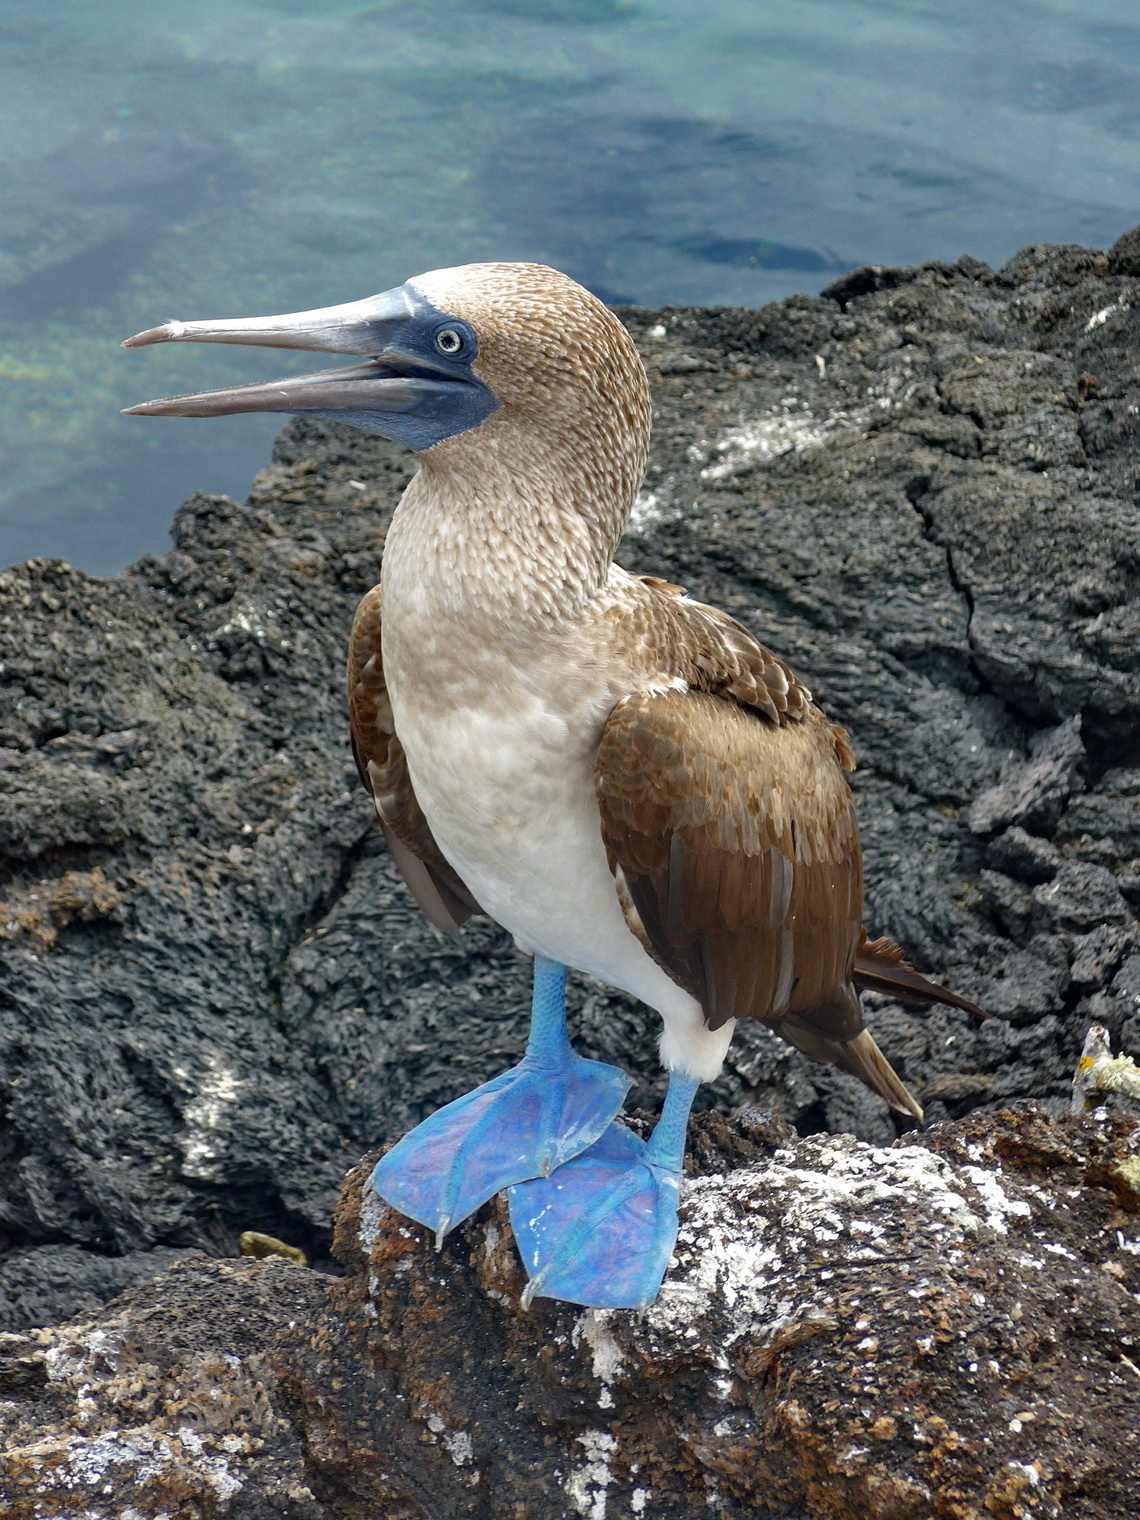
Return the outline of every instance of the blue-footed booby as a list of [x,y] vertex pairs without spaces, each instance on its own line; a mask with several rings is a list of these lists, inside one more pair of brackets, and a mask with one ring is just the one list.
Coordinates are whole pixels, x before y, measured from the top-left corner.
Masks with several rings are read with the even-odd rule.
[[[813,1059],[832,1063],[917,1120],[922,1112],[863,1024],[858,988],[981,1010],[918,975],[889,940],[869,941],[863,928],[860,842],[846,773],[854,763],[845,733],[827,720],[802,682],[738,622],[662,580],[627,573],[612,560],[647,465],[651,394],[633,340],[613,312],[569,278],[543,265],[491,263],[434,271],[367,300],[280,317],[169,323],[126,340],[127,348],[168,341],[235,342],[355,355],[360,363],[283,380],[149,402],[130,414],[200,417],[252,411],[303,413],[348,421],[413,448],[421,465],[393,514],[378,586],[362,600],[349,643],[348,700],[353,751],[400,872],[431,923],[453,931],[475,912],[490,914],[536,957],[530,1039],[520,1064],[425,1120],[380,1159],[372,1183],[383,1200],[442,1235],[499,1190],[509,1189],[510,1218],[529,1279],[523,1302],[538,1294],[597,1307],[640,1307],[655,1299],[673,1247],[688,1113],[699,1084],[717,1078],[738,1019],[756,1018]],[[563,996],[567,967],[587,972],[641,1000],[660,1015],[668,1090],[661,1116],[647,1143],[617,1121],[629,1080],[617,1068],[576,1056],[567,1036]]]

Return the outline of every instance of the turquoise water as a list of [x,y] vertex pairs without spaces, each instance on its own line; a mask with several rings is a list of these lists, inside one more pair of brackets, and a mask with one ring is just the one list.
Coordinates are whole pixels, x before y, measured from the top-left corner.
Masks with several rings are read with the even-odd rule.
[[209,346],[120,352],[119,338],[165,319],[262,314],[355,299],[434,267],[490,257],[553,262],[614,302],[758,304],[796,290],[819,290],[841,267],[974,255],[998,264],[1032,240],[1107,244],[1140,219],[1140,13],[1135,0],[385,0],[52,0],[2,0],[0,33],[0,564],[35,554],[61,555],[94,572],[111,572],[145,550],[164,550],[172,508],[195,487],[243,495],[281,419],[162,422],[118,417],[118,407],[149,397],[282,373],[281,356]]

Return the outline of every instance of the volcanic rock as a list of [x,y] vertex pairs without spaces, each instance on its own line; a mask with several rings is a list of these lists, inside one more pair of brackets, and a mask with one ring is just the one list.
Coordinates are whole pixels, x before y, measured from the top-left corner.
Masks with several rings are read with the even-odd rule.
[[[13,1331],[76,1313],[182,1252],[233,1258],[242,1231],[277,1236],[329,1271],[329,1226],[341,1180],[358,1157],[509,1063],[522,1049],[528,966],[499,928],[479,918],[453,938],[431,930],[408,900],[378,839],[348,753],[340,669],[354,603],[376,579],[385,526],[413,465],[409,455],[350,429],[302,419],[287,426],[246,503],[198,495],[177,513],[173,550],[106,581],[38,560],[0,575],[0,855],[0,1317]],[[656,408],[652,463],[621,557],[630,570],[658,573],[729,610],[790,662],[855,743],[870,932],[897,937],[918,964],[1002,1016],[980,1027],[953,1010],[917,1011],[869,998],[874,1034],[935,1121],[983,1114],[1028,1097],[1058,1115],[1089,1023],[1140,1056],[1135,934],[1140,890],[1140,677],[1132,634],[1140,604],[1138,285],[1127,238],[1110,257],[1086,249],[1029,247],[996,272],[973,260],[859,274],[760,310],[625,312],[649,368]],[[901,1125],[874,1096],[755,1028],[739,1030],[723,1076],[700,1100],[723,1115],[762,1105],[805,1138],[831,1130],[889,1149]],[[652,1016],[616,992],[576,977],[571,1026],[582,1053],[622,1064],[636,1079],[632,1102],[654,1110],[662,1093]],[[195,1264],[196,1282],[270,1270]],[[835,1139],[813,1141],[813,1167],[848,1154]]]
[[278,1261],[187,1259],[89,1320],[0,1340],[0,1504],[11,1520],[73,1515],[89,1520],[205,1515],[223,1520],[565,1520],[565,1516],[825,1520],[1119,1520],[1140,1510],[1140,1122],[1106,1109],[1063,1121],[1028,1102],[997,1114],[975,1114],[880,1148],[843,1134],[797,1138],[762,1115],[698,1118],[674,1264],[657,1303],[647,1311],[591,1311],[543,1300],[521,1310],[523,1278],[501,1202],[491,1202],[436,1253],[430,1233],[382,1207],[365,1185],[372,1156],[348,1175],[336,1223],[341,1280]]

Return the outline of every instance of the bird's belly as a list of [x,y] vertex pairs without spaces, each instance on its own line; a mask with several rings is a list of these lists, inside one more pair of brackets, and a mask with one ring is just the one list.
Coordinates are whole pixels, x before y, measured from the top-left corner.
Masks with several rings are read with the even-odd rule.
[[596,976],[639,997],[666,1015],[683,1010],[688,1018],[697,1004],[652,961],[625,922],[605,853],[593,783],[593,762],[599,736],[586,719],[577,726],[564,713],[537,702],[496,715],[467,708],[432,716],[430,724],[397,715],[415,792],[440,848],[485,909],[527,949]]

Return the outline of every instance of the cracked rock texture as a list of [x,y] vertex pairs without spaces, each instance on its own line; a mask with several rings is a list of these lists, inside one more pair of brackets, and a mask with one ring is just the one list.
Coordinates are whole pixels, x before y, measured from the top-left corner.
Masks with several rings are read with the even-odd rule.
[[[231,1257],[243,1229],[282,1237],[328,1268],[329,1222],[342,1176],[359,1155],[509,1063],[522,1050],[528,969],[499,928],[478,919],[452,939],[436,934],[409,903],[376,836],[348,754],[340,672],[353,605],[376,578],[384,528],[413,460],[385,442],[311,420],[292,422],[245,504],[199,495],[177,513],[173,550],[105,581],[38,560],[0,575],[0,961],[0,1319],[12,1331],[81,1313],[189,1251]],[[651,469],[621,558],[727,608],[789,660],[855,742],[871,932],[896,935],[917,962],[1000,1015],[979,1029],[958,1013],[871,1006],[874,1033],[936,1122],[1034,1097],[1060,1114],[1087,1025],[1104,1025],[1117,1047],[1140,1056],[1140,508],[1140,229],[1109,251],[1029,247],[997,273],[978,263],[854,271],[824,291],[756,310],[626,312],[649,368],[657,409]],[[739,1031],[724,1074],[699,1100],[725,1114],[759,1104],[807,1136],[830,1129],[889,1146],[899,1124],[871,1094],[754,1028]],[[572,1018],[578,1047],[635,1075],[633,1102],[653,1110],[661,1097],[653,1016],[612,991],[576,978]]]
[[798,1138],[788,1126],[754,1110],[735,1122],[711,1113],[697,1119],[674,1264],[658,1302],[647,1312],[584,1310],[539,1299],[529,1313],[518,1308],[523,1280],[500,1201],[491,1202],[436,1253],[429,1233],[381,1207],[364,1185],[373,1156],[348,1175],[337,1219],[343,1279],[277,1261],[217,1261],[195,1254],[84,1322],[0,1338],[0,1505],[10,1520],[217,1517],[221,1520],[549,1520],[774,1516],[787,1520],[1122,1520],[1140,1510],[1140,1123],[1106,1109],[1064,1121],[1026,1102],[1012,1111],[968,1116],[879,1148],[842,1134]]

